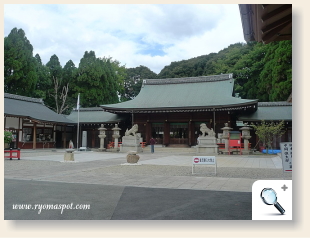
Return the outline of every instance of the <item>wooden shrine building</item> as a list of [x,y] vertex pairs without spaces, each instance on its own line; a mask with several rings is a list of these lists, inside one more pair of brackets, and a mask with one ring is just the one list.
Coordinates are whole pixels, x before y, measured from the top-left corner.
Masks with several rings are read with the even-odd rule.
[[[112,136],[113,132],[112,129],[117,123],[121,127],[125,127],[124,123],[127,121],[118,115],[110,113],[103,111],[101,107],[91,107],[87,108],[80,108],[79,111],[75,109],[66,117],[75,123],[74,129],[77,133],[77,123],[79,123],[79,145],[81,146],[83,145],[82,134],[84,131],[84,137],[86,132],[85,147],[94,148],[100,148],[99,130],[98,129],[102,123],[107,130],[106,132],[105,145],[113,140]],[[75,145],[77,140],[76,137],[76,132],[72,139]]]
[[73,128],[74,122],[68,119],[64,116],[56,113],[44,105],[43,99],[38,98],[34,98],[11,94],[4,93],[4,129],[12,132],[14,139],[10,146],[14,148],[28,149],[64,147],[65,148],[74,133]]
[[[233,96],[234,80],[231,74],[222,74],[220,75],[181,78],[155,79],[144,79],[140,93],[132,100],[115,104],[101,105],[104,111],[126,116],[130,122],[129,125],[138,124],[139,130],[144,141],[148,143],[151,137],[155,138],[158,144],[169,145],[179,145],[192,146],[197,144],[197,139],[200,133],[200,123],[206,123],[208,127],[213,129],[217,135],[222,133],[221,129],[227,121],[230,127],[235,128],[238,115],[245,112],[252,113],[257,110],[258,100],[253,100],[243,99]],[[121,128],[125,131],[128,128]]]

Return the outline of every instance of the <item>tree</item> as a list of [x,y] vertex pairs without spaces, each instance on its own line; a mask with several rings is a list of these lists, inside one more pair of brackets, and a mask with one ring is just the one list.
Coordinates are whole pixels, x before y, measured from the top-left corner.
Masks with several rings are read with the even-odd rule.
[[110,59],[102,58],[104,59],[96,58],[95,51],[86,51],[83,57],[80,61],[79,66],[75,74],[75,81],[73,87],[73,91],[76,98],[79,92],[81,95],[80,101],[82,107],[93,107],[98,106],[102,104],[106,104],[115,103],[119,102],[118,95],[118,89],[116,71],[115,73],[113,64],[111,64]]
[[[48,67],[49,71],[49,76],[52,82],[52,87],[49,91],[49,98],[48,96],[49,105],[53,108],[56,113],[61,114],[67,109],[68,109],[68,104],[67,106],[66,101],[68,96],[69,86],[69,82],[66,82],[63,78],[63,70],[58,58],[56,55],[52,55],[54,56],[51,56],[50,61],[45,65]],[[67,66],[68,69],[71,66]]]
[[122,66],[120,62],[116,60],[112,60],[112,58],[109,58],[110,63],[112,68],[112,71],[116,73],[115,74],[116,79],[115,79],[117,87],[117,94],[120,100],[120,101],[124,101],[125,89],[124,84],[125,84],[124,82],[127,77],[127,70],[124,64]]
[[262,101],[268,101],[265,95],[268,95],[268,91],[261,91],[258,86],[260,82],[260,74],[263,69],[264,65],[264,60],[266,52],[266,49],[268,46],[261,43],[252,43],[247,46],[249,50],[246,54],[239,56],[241,57],[238,61],[234,66],[232,70],[234,74],[234,78],[236,79],[235,88],[235,92],[238,92],[242,98],[253,99],[259,99]]
[[36,71],[36,61],[33,55],[33,47],[30,43],[26,36],[24,31],[21,29],[14,28],[7,37],[4,38],[4,91],[8,93],[17,94],[27,96],[33,96],[37,81],[38,77]]
[[62,73],[62,86],[63,88],[67,86],[68,88],[65,104],[63,111],[64,114],[70,114],[72,108],[76,107],[76,98],[74,93],[72,89],[74,84],[74,82],[76,79],[75,77],[77,69],[75,65],[72,60],[69,60],[65,65],[63,68]]
[[41,98],[45,101],[49,95],[48,96],[49,91],[48,88],[49,90],[52,86],[52,82],[50,78],[49,71],[48,67],[42,64],[41,58],[40,58],[39,54],[37,54],[35,55],[36,63],[36,71],[38,78],[35,90],[33,96],[37,98]]
[[264,66],[262,71],[260,75],[260,85],[261,91],[268,91],[268,101],[279,101],[286,100],[292,91],[292,41],[281,41],[279,42],[273,42],[269,44],[266,53],[264,60]]
[[282,121],[279,123],[270,122],[268,123],[263,120],[262,120],[260,124],[258,125],[256,125],[252,123],[251,125],[255,130],[255,134],[259,137],[259,141],[261,141],[266,148],[266,154],[268,154],[268,149],[271,148],[272,150],[272,143],[275,138],[279,138],[280,137],[285,133],[284,128],[284,121]]
[[120,99],[123,101],[130,100],[137,96],[139,93],[141,89],[143,79],[156,79],[158,75],[145,66],[140,65],[139,67],[133,68],[128,68],[127,71],[127,76],[124,81],[124,85],[125,91],[123,97]]

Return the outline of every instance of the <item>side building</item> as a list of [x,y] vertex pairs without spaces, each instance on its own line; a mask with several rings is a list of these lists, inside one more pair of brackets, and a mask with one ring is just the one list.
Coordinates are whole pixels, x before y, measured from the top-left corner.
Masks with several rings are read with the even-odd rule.
[[[77,137],[77,131],[79,131],[79,147],[81,146],[91,148],[99,148],[100,146],[99,132],[98,128],[100,128],[102,123],[107,130],[106,131],[105,146],[114,140],[112,137],[113,132],[112,128],[117,124],[122,128],[126,126],[126,119],[116,114],[111,113],[103,111],[102,107],[92,107],[88,108],[80,108],[79,111],[75,109],[66,117],[75,123],[74,128],[75,133],[73,137],[74,146],[77,142],[76,135]],[[79,125],[79,130],[77,130],[77,125]]]
[[[276,102],[259,102],[257,111],[253,113],[249,114],[244,113],[239,116],[238,120],[245,123],[248,123],[248,125],[255,124],[260,124],[262,120],[268,123],[272,122],[277,123],[284,121],[285,129],[284,127],[285,133],[279,138],[274,137],[273,141],[272,148],[280,148],[280,142],[292,142],[292,103],[289,97],[288,101]],[[253,143],[253,147],[259,148],[263,144],[257,144],[258,138],[253,131],[252,136],[251,142]]]
[[14,139],[10,146],[15,148],[28,149],[64,147],[65,148],[68,144],[74,133],[74,122],[68,119],[64,116],[56,113],[44,105],[43,99],[34,98],[11,94],[4,93],[4,129],[12,132]]

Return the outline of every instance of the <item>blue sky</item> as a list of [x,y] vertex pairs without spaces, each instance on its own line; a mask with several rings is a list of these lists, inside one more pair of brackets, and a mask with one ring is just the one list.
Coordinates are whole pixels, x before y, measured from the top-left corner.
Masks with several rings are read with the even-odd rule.
[[56,53],[63,67],[71,59],[77,67],[85,51],[94,50],[97,57],[111,57],[127,67],[136,67],[142,65],[146,66],[156,73],[172,62],[191,58],[219,51],[237,42],[244,42],[239,8],[237,4],[123,4],[60,4],[5,4],[4,9],[4,36],[7,36],[14,27],[21,28],[25,31],[26,36],[33,46],[34,54],[38,53],[45,65],[52,55]]

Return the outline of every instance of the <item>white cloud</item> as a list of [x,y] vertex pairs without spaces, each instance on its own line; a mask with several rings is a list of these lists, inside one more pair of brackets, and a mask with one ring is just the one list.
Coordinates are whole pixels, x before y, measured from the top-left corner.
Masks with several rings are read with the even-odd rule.
[[180,4],[167,5],[135,4],[123,4],[113,5],[109,4],[93,5],[63,5],[11,4],[4,7],[4,21],[5,37],[15,27],[23,29],[34,48],[34,52],[40,55],[43,63],[47,63],[53,54],[57,55],[63,66],[71,59],[77,66],[85,51],[94,50],[97,57],[112,57],[128,67],[136,67],[142,64],[157,73],[165,66],[173,62],[215,52],[237,42],[244,42],[238,5]]

